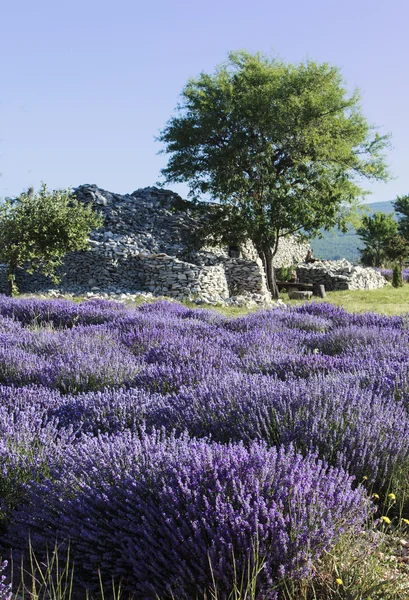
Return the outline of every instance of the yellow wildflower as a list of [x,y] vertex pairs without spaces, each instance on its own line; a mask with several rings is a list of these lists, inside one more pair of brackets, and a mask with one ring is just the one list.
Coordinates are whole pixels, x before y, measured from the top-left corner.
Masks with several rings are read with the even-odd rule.
[[382,516],[381,519],[381,520],[387,524],[390,524],[391,522],[390,518],[386,516]]
[[403,518],[402,517],[402,521],[407,525],[409,525],[409,519]]
[[342,584],[343,586],[343,582],[341,578],[337,578],[336,581],[337,584],[341,586]]
[[394,501],[395,499],[396,501],[396,497],[394,493],[390,493],[389,495],[388,493],[388,498],[389,498]]
[[372,496],[373,498],[378,499],[381,497],[376,493],[373,493]]

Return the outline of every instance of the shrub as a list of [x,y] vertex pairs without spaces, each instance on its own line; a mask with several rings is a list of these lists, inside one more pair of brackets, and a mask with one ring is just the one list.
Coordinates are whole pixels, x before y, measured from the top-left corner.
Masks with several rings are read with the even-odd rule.
[[402,270],[401,269],[399,265],[395,264],[393,267],[392,283],[393,287],[397,288],[403,286]]
[[130,590],[145,598],[167,597],[172,593],[178,598],[194,598],[212,590],[213,579],[218,582],[218,592],[224,598],[232,588],[235,576],[246,585],[249,561],[262,561],[263,567],[258,580],[260,598],[274,598],[272,590],[285,577],[300,578],[310,573],[313,562],[336,542],[344,531],[360,528],[368,516],[369,505],[362,487],[352,489],[352,478],[342,469],[330,469],[313,454],[303,457],[292,448],[267,448],[263,443],[252,443],[247,449],[241,444],[222,445],[186,438],[163,438],[156,433],[139,438],[126,434],[85,439],[67,451],[64,460],[52,469],[49,478],[31,486],[30,502],[18,512],[9,536],[23,548],[29,533],[35,554],[48,545],[69,540],[78,575],[91,587],[98,587],[97,573],[99,568],[104,582],[108,585],[112,576]]

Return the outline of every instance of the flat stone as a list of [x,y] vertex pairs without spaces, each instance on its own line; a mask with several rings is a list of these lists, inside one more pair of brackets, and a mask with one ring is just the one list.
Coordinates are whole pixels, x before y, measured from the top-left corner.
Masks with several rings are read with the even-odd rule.
[[290,290],[288,294],[290,299],[298,299],[302,300],[306,299],[308,300],[312,298],[313,292],[312,291],[308,291]]

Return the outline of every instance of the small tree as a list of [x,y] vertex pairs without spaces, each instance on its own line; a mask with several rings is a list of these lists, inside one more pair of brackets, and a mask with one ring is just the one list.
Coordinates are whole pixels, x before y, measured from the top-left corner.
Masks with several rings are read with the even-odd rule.
[[357,230],[357,234],[365,244],[364,249],[359,249],[361,254],[361,262],[367,266],[380,267],[384,261],[388,258],[387,253],[387,249],[391,238],[397,235],[398,226],[392,215],[380,212],[377,212],[372,215],[364,215],[362,218],[362,225]]
[[397,288],[403,286],[402,271],[401,267],[397,264],[396,263],[393,267],[392,282],[393,287]]
[[344,207],[353,206],[363,193],[358,180],[364,178],[383,180],[388,177],[382,153],[387,144],[387,137],[375,133],[362,114],[357,91],[349,95],[338,69],[325,63],[321,65],[311,61],[295,65],[242,51],[229,54],[229,61],[210,75],[204,73],[188,82],[182,92],[182,102],[178,107],[178,114],[171,118],[159,137],[170,156],[167,167],[162,170],[166,182],[187,182],[193,199],[208,193],[226,207],[218,216],[222,219],[223,239],[231,237],[233,243],[244,236],[252,239],[263,261],[269,287],[274,298],[278,295],[272,263],[280,238],[297,232],[310,237],[318,235],[321,228],[328,229],[338,225],[345,229],[347,212]]
[[14,199],[7,199],[0,207],[0,261],[8,265],[8,294],[11,295],[16,292],[15,275],[17,268],[24,268],[30,273],[39,271],[57,283],[59,279],[57,269],[63,264],[63,259],[67,252],[88,249],[88,237],[92,229],[100,227],[102,223],[102,217],[93,211],[91,206],[85,206],[77,201],[71,190],[55,190],[51,193],[43,183],[37,194],[31,189]]

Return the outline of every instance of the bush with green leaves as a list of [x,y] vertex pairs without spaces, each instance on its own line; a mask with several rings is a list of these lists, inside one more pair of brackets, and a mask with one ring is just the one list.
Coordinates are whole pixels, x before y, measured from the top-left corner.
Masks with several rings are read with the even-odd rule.
[[364,244],[364,248],[359,249],[361,256],[361,261],[364,266],[380,267],[388,260],[390,252],[390,243],[391,239],[397,236],[398,229],[398,225],[392,214],[387,214],[379,211],[371,215],[364,215],[362,218],[362,224],[357,230],[357,234]]
[[14,199],[7,199],[0,207],[0,262],[8,264],[8,294],[12,295],[16,292],[15,275],[17,268],[24,268],[30,273],[38,271],[51,278],[54,282],[58,282],[57,270],[62,264],[67,252],[88,249],[88,237],[91,231],[102,226],[102,217],[89,206],[84,205],[78,201],[71,190],[57,190],[49,191],[44,183],[37,194],[31,189]]
[[392,283],[393,287],[397,288],[403,286],[403,282],[402,273],[401,267],[399,265],[395,264],[393,268],[392,281]]

